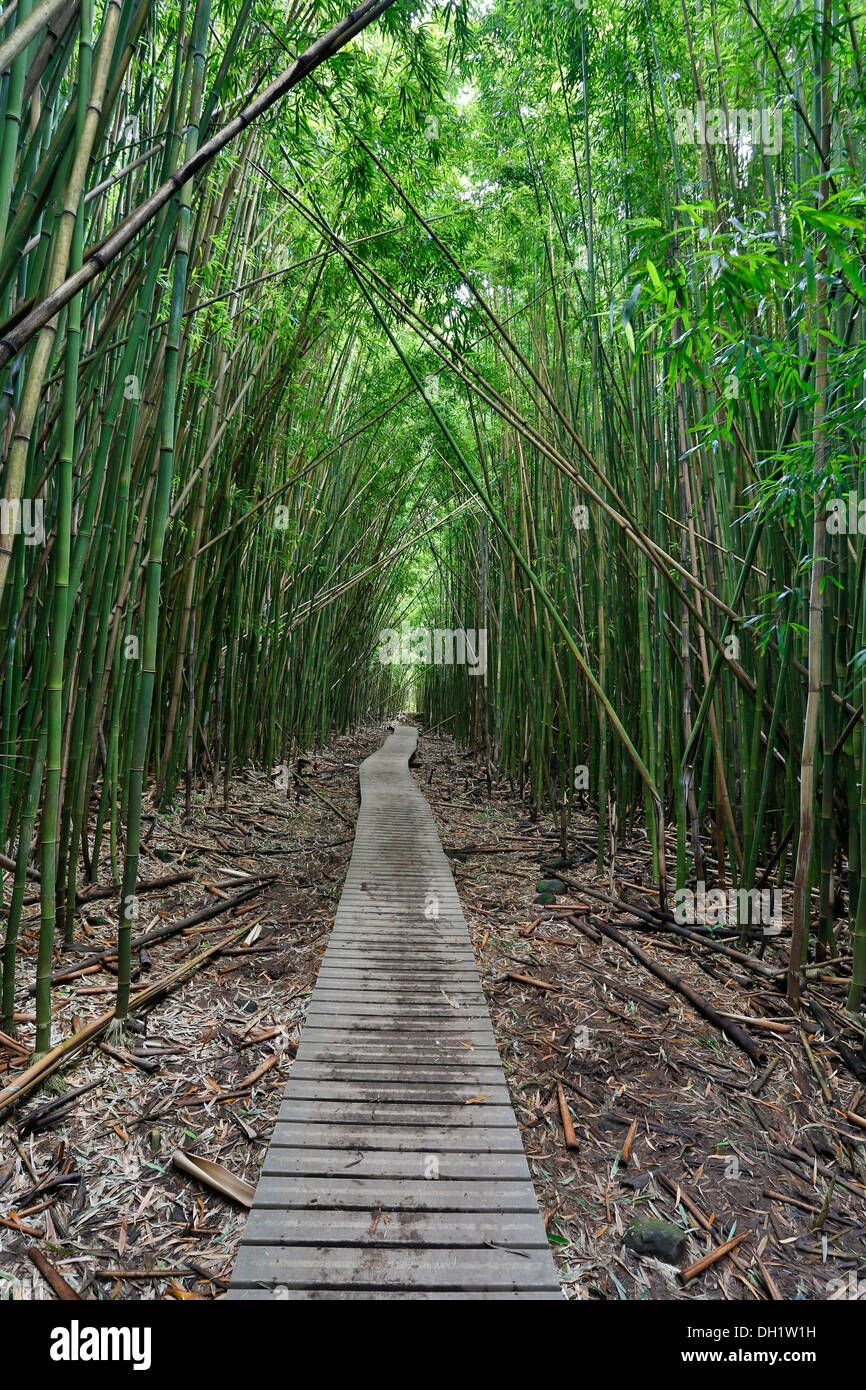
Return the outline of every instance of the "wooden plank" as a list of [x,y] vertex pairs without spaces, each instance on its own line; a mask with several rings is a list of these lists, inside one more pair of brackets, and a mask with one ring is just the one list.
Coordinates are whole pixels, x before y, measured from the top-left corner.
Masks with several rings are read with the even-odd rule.
[[364,943],[335,943],[334,949],[328,948],[330,958],[354,959],[361,963],[380,958],[389,963],[398,961],[402,958],[421,964],[429,963],[438,966],[451,963],[476,964],[473,951],[456,940],[444,941],[439,938],[413,941],[404,939],[390,941],[370,940]]
[[255,1209],[247,1220],[243,1244],[287,1247],[356,1246],[363,1250],[371,1247],[392,1250],[419,1246],[462,1247],[509,1246],[522,1249],[546,1248],[547,1243],[536,1213],[507,1213],[464,1210],[460,1212],[382,1209],[377,1207],[357,1211],[318,1206],[314,1209]]
[[477,972],[473,973],[466,969],[453,967],[437,971],[417,971],[404,965],[399,968],[365,966],[361,967],[335,963],[322,968],[319,978],[324,985],[346,988],[379,988],[387,984],[396,990],[424,994],[433,989],[444,988],[449,994],[455,990],[466,989],[477,984]]
[[244,1287],[232,1285],[225,1296],[228,1301],[257,1301],[291,1297],[291,1301],[338,1301],[347,1300],[406,1301],[473,1301],[506,1300],[561,1301],[562,1292],[537,1288],[494,1292],[472,1290],[425,1290],[409,1289],[396,1291],[378,1290],[374,1292],[354,1288],[331,1289],[320,1287],[305,1289],[292,1288],[290,1294],[284,1285],[276,1290],[262,1283],[257,1287]]
[[[398,977],[392,972],[371,973],[367,972],[343,972],[339,974],[329,971],[321,982],[323,989],[339,989],[345,994],[353,991],[364,995],[380,993],[387,987],[393,992],[382,1011],[383,1018],[389,1016],[387,1004],[391,1003],[398,1004],[404,999],[417,999],[420,1004],[430,997],[431,990],[439,991],[444,990],[449,997],[459,1000],[461,991],[467,991],[473,982],[467,974],[457,975],[441,972],[427,981],[422,981],[405,971]],[[482,1005],[477,996],[473,1001],[480,1010]],[[440,992],[439,1003],[444,1002]]]
[[414,1081],[369,1083],[319,1078],[315,1081],[296,1079],[286,1088],[284,1105],[301,1101],[344,1102],[366,1102],[462,1106],[471,1109],[488,1109],[492,1106],[505,1106],[508,1111],[508,1123],[512,1118],[508,1090],[503,1084],[488,1084],[482,1094],[477,1089],[478,1083],[467,1079],[461,1082],[421,1084]]
[[308,1008],[325,1006],[340,1007],[357,1002],[376,1008],[380,1014],[387,1014],[392,1008],[403,1007],[421,1010],[429,1007],[450,1009],[455,1013],[462,1009],[480,1011],[481,1007],[477,997],[464,988],[453,993],[441,987],[429,991],[405,990],[395,988],[373,988],[365,989],[349,985],[342,988],[322,984],[321,989],[316,989],[316,997],[310,1001]]
[[307,1010],[307,1023],[313,1017],[330,1019],[349,1016],[354,1018],[367,1017],[379,1019],[398,1013],[400,1018],[443,1019],[458,1020],[460,1016],[487,1019],[486,1011],[478,1000],[465,1001],[462,1007],[456,999],[450,1005],[441,993],[436,997],[420,999],[397,994],[383,999],[371,999],[366,991],[357,991],[337,998],[320,996],[311,1000]]
[[402,1014],[386,1022],[379,1017],[327,1014],[308,1019],[304,1030],[315,1041],[351,1034],[365,1041],[371,1041],[373,1037],[380,1037],[387,1041],[393,1041],[395,1035],[405,1036],[409,1041],[432,1037],[436,1040],[449,1041],[457,1039],[494,1045],[494,1036],[489,1023],[485,1026],[477,1020],[455,1018],[453,1014],[433,1019]]
[[549,1250],[446,1249],[389,1249],[375,1246],[348,1249],[337,1246],[308,1247],[264,1247],[242,1244],[234,1267],[234,1282],[249,1286],[259,1282],[285,1285],[288,1289],[318,1284],[334,1287],[347,1285],[369,1290],[410,1288],[463,1290],[470,1288],[509,1293],[528,1286],[557,1287]]
[[385,979],[365,987],[353,980],[333,981],[318,979],[313,993],[316,999],[334,999],[338,1001],[353,996],[384,1004],[392,1004],[403,999],[409,1004],[422,1004],[426,1001],[432,1004],[442,1004],[447,994],[450,999],[456,999],[457,1004],[472,1004],[480,1006],[478,999],[478,977],[475,973],[475,979],[456,983],[452,991],[446,988],[445,980],[432,980],[427,985],[415,980],[400,981]]
[[415,1126],[421,1121],[428,1125],[447,1127],[492,1128],[504,1127],[512,1131],[515,1116],[509,1104],[474,1106],[463,1103],[447,1104],[430,1100],[408,1102],[404,1100],[321,1100],[295,1099],[288,1096],[281,1105],[278,1118],[280,1122],[315,1125],[325,1124],[400,1126]]
[[379,1060],[371,1063],[354,1060],[333,1063],[304,1060],[299,1051],[287,1088],[302,1081],[315,1083],[340,1082],[346,1081],[354,1085],[375,1084],[400,1084],[411,1082],[438,1085],[464,1084],[470,1088],[477,1086],[486,1091],[492,1085],[504,1085],[502,1071],[498,1061],[492,1065],[449,1067],[441,1065],[429,1066],[412,1066]]
[[378,1123],[337,1125],[324,1123],[311,1124],[278,1121],[273,1132],[272,1144],[281,1147],[321,1147],[368,1152],[375,1150],[423,1150],[426,1154],[444,1152],[482,1152],[511,1151],[523,1153],[522,1145],[516,1125],[506,1129],[483,1129],[476,1132],[469,1127],[417,1123],[392,1126]]
[[487,1022],[488,1016],[477,1000],[448,994],[449,1004],[440,992],[439,997],[395,994],[382,996],[378,992],[356,989],[337,995],[323,996],[309,1003],[308,1016],[314,1011],[318,1019],[338,1018],[342,1016],[381,1018],[386,1017],[471,1020]]
[[473,957],[467,953],[463,956],[446,952],[436,955],[402,946],[389,952],[371,947],[366,952],[352,953],[340,950],[328,958],[329,969],[339,967],[345,970],[377,971],[382,970],[408,971],[413,976],[423,978],[443,974],[465,974],[471,981],[473,970],[477,979],[477,968]]
[[397,982],[419,983],[428,987],[448,978],[458,978],[476,986],[478,981],[477,969],[474,962],[447,960],[435,964],[417,960],[410,953],[403,957],[389,961],[378,960],[368,956],[354,960],[335,954],[332,958],[325,957],[321,967],[326,979],[330,973],[350,974],[355,976],[376,975],[393,979]]
[[433,1043],[423,1043],[412,1047],[404,1043],[364,1045],[348,1039],[342,1043],[315,1044],[311,1041],[299,1048],[298,1057],[322,1063],[371,1062],[382,1060],[414,1067],[440,1065],[450,1069],[470,1059],[488,1066],[499,1061],[497,1049],[470,1045],[464,1052],[457,1046],[437,1046]]
[[263,1176],[325,1176],[357,1178],[370,1177],[415,1181],[470,1180],[493,1182],[499,1181],[526,1181],[528,1192],[532,1193],[526,1159],[523,1152],[503,1153],[431,1152],[425,1149],[394,1151],[356,1151],[333,1148],[284,1148],[272,1143],[263,1162]]
[[389,1211],[464,1211],[523,1212],[538,1213],[534,1194],[525,1182],[453,1180],[395,1179],[382,1178],[278,1176],[266,1175],[261,1178],[256,1194],[256,1210],[267,1208],[322,1208],[363,1211],[368,1215],[378,1209]]

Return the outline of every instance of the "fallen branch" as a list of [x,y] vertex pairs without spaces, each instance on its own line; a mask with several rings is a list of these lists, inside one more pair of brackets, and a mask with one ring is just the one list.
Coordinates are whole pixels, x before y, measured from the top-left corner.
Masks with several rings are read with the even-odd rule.
[[[51,1075],[84,1046],[100,1035],[110,1024],[115,1016],[115,1010],[111,1009],[93,1020],[78,1032],[53,1048],[19,1075],[14,1082],[0,1091],[0,1114],[15,1105],[27,1094]],[[167,976],[137,993],[130,1004],[130,1012],[135,1013],[149,1005],[175,985],[182,982],[200,966],[223,949],[223,941],[211,945]],[[239,940],[249,931],[247,923],[230,938],[230,943]],[[220,910],[224,912],[226,905],[220,904]]]
[[27,1252],[28,1256],[61,1301],[80,1301],[80,1295],[73,1289],[44,1255],[38,1249],[31,1247]]
[[679,1279],[685,1284],[703,1272],[727,1254],[735,1249],[747,1238],[748,1232],[742,1232],[706,1255],[685,1270],[679,1272]]
[[[130,947],[133,952],[143,947],[169,938],[197,924],[211,919],[243,904],[273,882],[276,876],[263,877],[261,882],[230,899],[201,908],[187,917],[176,922],[163,925],[133,940]],[[51,974],[51,984],[64,983],[90,970],[97,965],[115,959],[117,955],[117,946],[111,946],[91,954],[76,966]],[[35,985],[31,985],[29,992],[35,993]]]
[[[14,873],[17,867],[15,860],[3,854],[0,854],[0,867]],[[26,878],[34,882],[40,882],[40,876],[37,870],[27,867],[25,871]]]
[[554,985],[532,976],[513,971],[507,971],[505,977],[513,981],[533,986],[541,989],[545,991],[559,992],[559,986]]
[[[196,870],[185,870],[171,874],[159,879],[138,881],[135,890],[136,896],[155,892],[193,880],[196,875]],[[106,887],[94,887],[76,895],[76,903],[79,905],[120,895],[122,885],[110,885]]]
[[297,772],[293,770],[292,775],[295,781],[299,782],[321,801],[341,819],[354,831],[356,827],[354,822],[348,815],[303,777]]
[[588,895],[615,907],[618,911],[631,913],[640,920],[635,925],[651,930],[669,932],[724,956],[741,964],[763,978],[775,981],[779,975],[779,971],[750,955],[727,946],[716,940],[676,922],[669,912],[662,913],[659,908],[645,909],[571,879],[561,872],[557,876],[565,883]]
[[751,1090],[752,1095],[758,1096],[766,1084],[781,1059],[778,1054],[772,1058],[763,1072],[752,1085]]
[[828,1043],[859,1082],[866,1082],[866,1056],[858,1054],[845,1044],[840,1035],[839,1026],[825,1008],[807,994],[803,1001],[806,1007],[824,1031]]
[[31,1111],[25,1117],[18,1131],[19,1139],[32,1132],[38,1134],[43,1128],[48,1128],[65,1115],[77,1102],[82,1095],[103,1083],[98,1079],[66,1092],[61,1096]]
[[578,1148],[579,1146],[562,1084],[557,1081],[557,1094],[566,1147],[573,1150]]
[[28,1055],[30,1050],[19,1041],[4,1032],[0,1029],[0,1048],[13,1051],[21,1055]]
[[653,961],[638,947],[614,927],[598,918],[593,918],[594,925],[606,936],[624,948],[652,974],[689,1001],[694,1008],[738,1046],[757,1064],[762,1060],[762,1053],[756,1044],[736,1023],[732,1023],[715,1009],[705,998],[679,977]]
[[801,1027],[799,1034],[801,1044],[806,1054],[812,1072],[828,1105],[832,1106],[833,1102],[832,1093],[826,1078],[820,1070],[805,1033]]
[[[195,871],[187,870],[158,879],[138,881],[135,891],[137,895],[158,892],[181,883],[193,880],[196,876]],[[76,892],[76,906],[78,907],[102,900],[106,900],[120,895],[121,885],[95,886],[80,893]],[[24,905],[31,905],[40,901],[38,894],[23,898]]]

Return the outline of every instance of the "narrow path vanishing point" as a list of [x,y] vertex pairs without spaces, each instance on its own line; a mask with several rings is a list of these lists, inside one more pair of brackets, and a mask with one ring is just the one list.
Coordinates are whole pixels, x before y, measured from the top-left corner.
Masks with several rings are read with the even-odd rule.
[[362,802],[348,875],[235,1265],[228,1299],[404,1298],[560,1298],[560,1290],[503,1073],[457,891],[428,805],[407,768],[418,741],[415,728],[401,724],[360,770]]

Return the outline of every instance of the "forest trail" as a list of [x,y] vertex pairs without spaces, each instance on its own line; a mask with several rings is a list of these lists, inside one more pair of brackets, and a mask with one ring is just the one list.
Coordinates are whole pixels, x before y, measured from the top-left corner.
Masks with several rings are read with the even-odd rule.
[[401,725],[360,768],[362,805],[347,879],[234,1270],[229,1299],[292,1298],[560,1298],[559,1285],[504,1077],[460,900],[427,803],[407,769],[418,738],[413,726]]

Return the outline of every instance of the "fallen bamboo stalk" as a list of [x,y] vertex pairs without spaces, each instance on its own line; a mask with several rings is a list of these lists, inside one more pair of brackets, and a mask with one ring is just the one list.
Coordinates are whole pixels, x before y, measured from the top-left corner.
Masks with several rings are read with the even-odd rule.
[[771,1275],[768,1269],[757,1254],[755,1260],[769,1294],[772,1301],[784,1301],[783,1297]]
[[506,971],[506,978],[521,983],[530,985],[546,991],[559,992],[559,987],[532,976],[513,971]]
[[[148,894],[192,880],[196,877],[196,870],[184,870],[171,874],[159,879],[147,880],[142,880],[137,883],[135,890],[136,895]],[[121,893],[121,885],[110,885],[103,887],[95,887],[75,896],[78,905],[117,896]]]
[[647,910],[573,880],[559,872],[558,877],[565,883],[624,912],[630,913],[640,919],[640,923],[651,930],[670,932],[716,953],[721,954],[745,966],[763,978],[776,980],[780,974],[777,969],[745,953],[724,945],[712,938],[704,936],[675,921],[670,913],[661,914],[660,909]]
[[566,1147],[571,1150],[578,1149],[579,1145],[563,1088],[561,1082],[557,1082],[557,1096]]
[[734,1022],[741,1023],[747,1023],[755,1028],[776,1033],[780,1035],[789,1035],[793,1029],[793,1024],[777,1020],[729,1013],[722,1011],[722,1016]]
[[[151,944],[167,939],[200,923],[211,919],[245,903],[273,881],[275,876],[268,876],[259,883],[230,899],[197,910],[189,916],[174,923],[165,924],[133,940],[130,948],[132,952]],[[94,967],[116,958],[117,948],[112,946],[93,953],[77,965],[70,969],[53,973],[51,977],[51,985],[66,982],[90,970]],[[35,985],[28,992],[35,993]]]
[[[3,854],[0,854],[0,867],[14,873],[17,866],[15,860]],[[36,883],[40,882],[40,876],[38,872],[28,866],[25,871],[27,879]]]
[[[0,1114],[18,1103],[22,1098],[56,1071],[73,1055],[108,1028],[115,1016],[115,1010],[111,1009],[94,1019],[81,1030],[53,1048],[19,1075],[14,1082],[0,1091]],[[133,997],[129,1012],[135,1013],[191,974],[214,955],[221,951],[224,943],[217,941],[162,979],[149,986]],[[238,940],[249,931],[246,923],[229,940]],[[220,905],[222,911],[226,905]]]
[[679,1272],[679,1277],[683,1285],[698,1276],[726,1255],[734,1250],[747,1238],[748,1232],[743,1232],[718,1247],[684,1270]]
[[18,1132],[20,1139],[33,1131],[37,1131],[45,1123],[52,1124],[75,1105],[81,1096],[102,1085],[102,1080],[98,1078],[81,1086],[70,1090],[61,1096],[31,1111],[26,1115]]
[[267,1073],[270,1069],[279,1064],[280,1059],[277,1054],[271,1054],[252,1072],[238,1082],[234,1090],[241,1090],[250,1088]]
[[778,1054],[772,1058],[763,1072],[752,1085],[751,1092],[754,1096],[758,1096],[766,1084],[781,1059]]
[[799,1033],[801,1043],[805,1052],[813,1074],[818,1083],[827,1104],[832,1106],[833,1100],[829,1084],[819,1067],[804,1031],[800,1028]]
[[295,780],[300,783],[327,806],[354,831],[356,827],[354,821],[332,801],[322,793],[297,772],[293,770],[292,775]]
[[600,933],[587,922],[582,922],[576,917],[568,918],[576,928],[585,936],[597,944],[601,942],[602,938]]
[[712,1006],[705,998],[679,977],[653,961],[638,947],[620,932],[596,917],[593,922],[603,934],[624,948],[652,974],[689,1001],[696,1010],[728,1037],[758,1065],[762,1059],[762,1054],[755,1042],[735,1023],[731,1023]]
[[64,1301],[80,1301],[80,1295],[74,1290],[45,1256],[38,1249],[31,1247],[27,1252],[30,1259],[51,1287],[59,1300]]
[[17,1040],[0,1030],[0,1047],[11,1050],[19,1054],[28,1055],[29,1049],[23,1045]]
[[37,1238],[43,1238],[43,1232],[34,1227],[28,1226],[23,1223],[16,1217],[13,1212],[7,1217],[0,1217],[0,1226],[20,1234],[24,1234]]
[[[156,879],[139,881],[136,887],[136,896],[157,892],[179,884],[191,881],[196,877],[195,871],[187,870]],[[109,885],[95,887],[76,894],[76,907],[85,906],[94,902],[106,900],[120,895],[122,885]],[[38,895],[23,898],[23,905],[31,905],[39,901]]]

